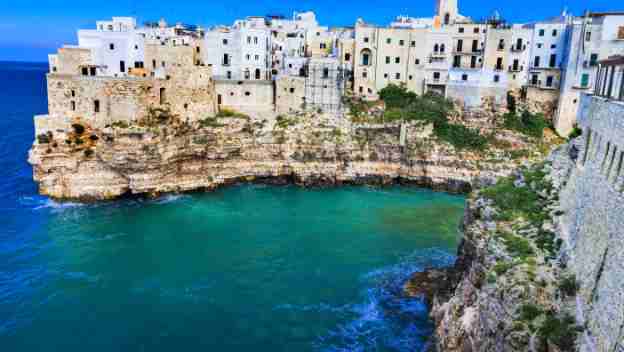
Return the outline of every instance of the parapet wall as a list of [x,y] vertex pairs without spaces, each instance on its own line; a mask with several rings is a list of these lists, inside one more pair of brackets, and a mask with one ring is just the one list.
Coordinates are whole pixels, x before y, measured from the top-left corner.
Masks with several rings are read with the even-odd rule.
[[571,156],[576,157],[576,165],[572,170],[567,183],[560,197],[564,213],[561,223],[562,234],[567,243],[570,256],[570,265],[581,285],[579,293],[579,319],[588,322],[580,351],[619,351],[624,349],[624,243],[624,196],[622,192],[624,185],[624,104],[607,101],[603,98],[585,95],[582,99],[579,114],[579,121],[583,131],[583,137],[570,147]]

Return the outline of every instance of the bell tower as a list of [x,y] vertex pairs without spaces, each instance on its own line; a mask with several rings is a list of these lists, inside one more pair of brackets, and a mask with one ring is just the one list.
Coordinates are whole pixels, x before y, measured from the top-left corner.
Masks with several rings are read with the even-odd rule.
[[458,7],[457,0],[436,0],[436,14],[440,19],[441,23],[444,25],[448,25],[454,22],[458,15]]

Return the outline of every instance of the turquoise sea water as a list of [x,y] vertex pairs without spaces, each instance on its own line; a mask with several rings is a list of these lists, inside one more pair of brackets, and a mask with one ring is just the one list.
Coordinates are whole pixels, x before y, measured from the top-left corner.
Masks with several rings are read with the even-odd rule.
[[253,185],[234,186],[211,193],[167,196],[155,200],[130,199],[93,205],[58,203],[37,195],[25,157],[32,140],[32,114],[46,112],[44,66],[0,63],[0,83],[14,87],[0,90],[0,206],[0,351],[196,351],[419,351],[432,330],[422,301],[403,297],[401,287],[410,274],[425,267],[451,264],[458,241],[458,226],[463,209],[464,198],[410,187],[350,187],[321,190]]

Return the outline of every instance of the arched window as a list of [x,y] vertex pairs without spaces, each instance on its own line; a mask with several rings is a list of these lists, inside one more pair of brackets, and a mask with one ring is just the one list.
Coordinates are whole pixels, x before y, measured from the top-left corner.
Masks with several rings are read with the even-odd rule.
[[439,46],[440,45],[436,44],[434,46],[434,51],[435,53],[439,52]]
[[261,78],[261,71],[260,69],[256,69],[255,72],[255,78],[256,80],[260,80]]
[[440,46],[440,52],[443,53],[445,52],[445,46],[446,45],[442,44]]
[[365,49],[361,51],[361,65],[365,66],[369,66],[372,64],[371,61],[371,52],[369,49]]

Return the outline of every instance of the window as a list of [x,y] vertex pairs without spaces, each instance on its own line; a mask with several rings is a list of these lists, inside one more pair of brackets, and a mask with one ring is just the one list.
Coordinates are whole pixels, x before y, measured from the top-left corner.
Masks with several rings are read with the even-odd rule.
[[256,69],[255,72],[255,78],[256,80],[260,80],[261,78],[261,71],[260,69]]
[[415,59],[415,64],[418,65],[420,64],[420,60],[419,59]]
[[554,37],[557,36],[557,31],[555,28],[552,32],[552,36]]
[[556,54],[551,54],[550,56],[549,63],[549,67],[554,68],[556,65]]
[[228,54],[224,54],[223,56],[223,60],[222,62],[223,66],[229,66],[230,62],[229,60],[229,56]]
[[400,79],[401,76],[400,73],[396,73],[395,77],[397,80]]
[[369,66],[370,64],[370,56],[371,54],[369,50],[366,49],[362,51],[361,55],[362,59],[361,60],[361,64],[364,66]]
[[386,41],[387,44],[391,44],[392,41],[391,38],[387,38]]
[[345,56],[345,61],[350,61],[351,59],[351,55],[350,53],[346,53]]
[[497,57],[497,60],[495,68],[497,70],[502,70],[503,68],[503,58],[499,57],[498,59]]
[[545,31],[544,29],[540,29],[539,32],[539,36],[542,37],[545,35]]
[[444,53],[445,51],[445,46],[446,45],[442,44],[440,46],[440,53]]
[[479,33],[479,29],[480,28],[476,27],[473,29],[473,33],[478,34]]
[[458,30],[459,33],[464,33],[464,27],[459,27]]
[[114,50],[115,49],[115,45],[112,43],[109,44],[109,49],[112,50]]
[[542,48],[543,46],[543,44],[542,43],[538,43],[537,46],[537,48]]
[[161,65],[163,68],[166,67],[166,63],[167,62],[163,61],[162,60]]
[[479,48],[478,47],[478,40],[473,40],[472,45],[472,52],[477,52]]
[[552,44],[550,48],[552,49],[556,49],[556,44]]
[[588,87],[589,81],[589,74],[585,73],[581,75],[581,81],[580,86],[583,87]]
[[120,72],[125,72],[125,61],[120,61],[120,65],[119,68]]
[[325,79],[329,78],[329,70],[328,68],[324,68],[323,71],[323,78]]
[[92,76],[96,76],[96,67],[93,67],[93,66],[89,68],[90,74]]
[[75,97],[75,90],[71,90],[71,96],[74,97]]
[[139,69],[145,68],[144,67],[144,65],[142,61],[135,61],[134,64],[134,68]]
[[226,75],[227,79],[231,79],[232,77],[232,73],[231,71],[227,71]]
[[457,42],[457,52],[461,52],[463,48],[463,40],[459,39]]
[[585,35],[585,39],[586,41],[590,41],[591,39],[591,32],[586,32]]
[[320,49],[326,49],[326,44],[324,43],[320,43]]
[[433,72],[433,78],[436,82],[437,81],[439,80],[441,75],[440,72]]
[[99,113],[100,111],[100,101],[98,100],[94,100],[94,113]]
[[512,71],[518,71],[519,67],[519,59],[514,59],[512,66]]
[[359,93],[363,93],[363,88],[361,85],[359,88]]
[[411,47],[415,47],[416,45],[416,41],[411,41]]
[[471,62],[470,67],[472,68],[476,68],[477,58],[476,56],[472,56],[471,58]]
[[251,93],[248,91],[247,91],[243,94],[246,96],[251,96]]
[[135,45],[134,48],[136,50],[140,49],[139,48],[138,45]]
[[405,43],[404,40],[399,40],[399,44],[400,46],[404,46]]
[[553,86],[553,82],[554,78],[553,76],[547,76],[546,83],[546,87],[551,87]]
[[89,71],[88,67],[82,67],[82,74],[83,76],[87,76],[89,75]]
[[222,96],[223,95],[219,94],[218,93],[217,100],[218,105],[221,105],[222,103]]
[[598,54],[594,53],[593,52],[590,56],[590,60],[589,65],[592,66],[596,66],[598,63]]
[[395,63],[398,64],[400,63],[400,57],[396,57],[395,59]]
[[363,39],[364,43],[368,43],[369,41],[369,37],[364,37]]
[[363,71],[362,74],[362,76],[363,78],[367,78],[367,71]]
[[161,87],[159,91],[159,103],[162,105],[166,103],[166,89],[163,87]]
[[156,69],[156,64],[157,66],[156,61],[157,60],[152,60],[152,65],[153,69]]
[[538,76],[537,74],[533,74],[531,78],[531,84],[533,85],[537,85],[538,83]]
[[251,59],[251,55],[249,54],[246,55],[246,60],[250,61],[249,60]]
[[450,24],[450,14],[448,13],[446,13],[444,17],[444,24],[446,25]]
[[227,45],[228,44],[228,40],[227,39],[223,39],[222,41],[223,45]]
[[536,67],[539,67],[540,65],[540,56],[535,56],[534,61],[534,65],[532,66]]
[[289,90],[289,92],[292,93],[290,94],[295,93],[295,88],[292,88],[292,86]]
[[437,53],[439,52],[439,46],[440,45],[436,44],[434,46],[434,52]]
[[408,79],[411,80],[413,79],[413,76],[411,75],[409,75]]
[[457,55],[455,57],[454,55],[453,66],[453,67],[457,67],[456,68],[461,66],[461,56]]
[[384,74],[384,78],[388,78],[389,75],[386,73]]
[[494,75],[493,77],[493,81],[495,82],[499,82],[500,80],[500,76],[498,75]]
[[75,101],[71,101],[71,109],[72,111],[76,111],[76,103]]
[[386,63],[386,64],[390,64],[391,60],[392,59],[388,56],[387,55],[385,59]]
[[252,40],[251,36],[247,36],[247,43],[250,44],[251,44],[251,40]]
[[260,57],[259,55],[255,55],[254,58],[255,61],[258,61]]
[[467,74],[463,74],[461,78],[463,80],[461,81],[466,81],[468,80],[468,76]]

